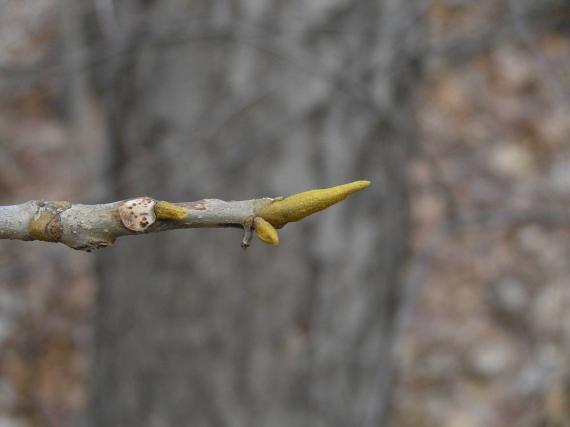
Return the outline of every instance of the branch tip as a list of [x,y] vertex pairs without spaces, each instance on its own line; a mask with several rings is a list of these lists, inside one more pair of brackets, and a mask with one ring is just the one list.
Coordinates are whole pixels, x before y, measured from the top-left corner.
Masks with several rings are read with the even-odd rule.
[[312,214],[325,209],[343,200],[350,195],[356,192],[364,189],[370,186],[370,181],[361,180],[329,188],[312,190],[292,195],[281,200],[276,200],[272,203],[262,208],[257,214],[276,228],[280,228],[289,222],[296,222]]

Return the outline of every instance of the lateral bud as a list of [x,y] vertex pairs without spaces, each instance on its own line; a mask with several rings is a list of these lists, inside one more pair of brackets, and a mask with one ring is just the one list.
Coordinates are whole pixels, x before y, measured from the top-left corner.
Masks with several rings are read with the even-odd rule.
[[258,216],[254,218],[254,226],[256,234],[260,240],[268,244],[275,246],[279,245],[279,238],[277,230],[267,221],[261,217]]

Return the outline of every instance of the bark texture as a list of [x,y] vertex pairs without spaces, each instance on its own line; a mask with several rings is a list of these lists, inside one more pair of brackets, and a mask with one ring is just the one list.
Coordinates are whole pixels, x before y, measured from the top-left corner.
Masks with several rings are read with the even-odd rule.
[[91,53],[95,58],[107,55],[104,64],[95,68],[95,84],[102,98],[109,126],[110,154],[107,185],[115,198],[144,193],[158,199],[198,199],[212,193],[226,199],[241,199],[256,194],[290,194],[300,189],[366,177],[376,184],[366,197],[355,198],[349,210],[340,204],[316,222],[309,221],[283,230],[284,239],[278,251],[258,244],[246,253],[233,243],[236,237],[226,232],[169,233],[119,241],[117,251],[98,254],[100,284],[96,317],[96,341],[91,418],[94,426],[375,426],[388,424],[394,362],[391,354],[402,273],[409,245],[409,212],[406,167],[413,140],[413,96],[419,72],[422,40],[419,0],[329,1],[126,1],[116,2],[113,19],[95,12],[88,18],[91,28],[100,29]]
[[[146,197],[111,203],[94,205],[75,204],[65,201],[31,201],[20,205],[8,206],[0,206],[0,239],[39,240],[65,244],[73,249],[89,251],[111,246],[118,237],[186,228],[221,227],[251,228],[251,224],[258,210],[273,203],[273,199],[269,198],[227,202],[215,199],[206,199],[195,202],[173,204],[169,202],[159,201]],[[140,204],[148,204],[141,209]]]

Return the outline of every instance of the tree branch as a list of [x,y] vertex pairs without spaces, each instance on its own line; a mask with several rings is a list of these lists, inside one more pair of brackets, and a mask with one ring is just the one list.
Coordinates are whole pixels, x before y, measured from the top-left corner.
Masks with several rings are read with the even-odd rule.
[[74,204],[64,201],[34,201],[12,206],[0,206],[0,239],[37,240],[62,243],[74,249],[89,251],[111,246],[118,237],[177,229],[204,227],[240,227],[244,229],[243,248],[249,247],[252,229],[263,242],[276,245],[280,242],[276,229],[324,209],[369,186],[370,181],[357,181],[335,187],[308,191],[287,197],[253,199],[244,201],[224,201],[216,199],[206,199],[194,202],[172,203],[145,197],[105,204],[92,205]]

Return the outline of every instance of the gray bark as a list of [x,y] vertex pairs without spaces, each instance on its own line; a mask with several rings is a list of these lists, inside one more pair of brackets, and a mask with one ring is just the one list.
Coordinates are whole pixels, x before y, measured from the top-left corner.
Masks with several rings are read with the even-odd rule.
[[287,195],[308,188],[332,185],[356,179],[370,179],[375,187],[351,201],[350,210],[341,205],[295,227],[284,227],[280,248],[257,245],[243,253],[231,232],[162,233],[141,239],[120,240],[114,249],[97,255],[100,284],[97,306],[91,418],[94,426],[375,426],[388,424],[393,367],[394,318],[399,307],[401,277],[407,256],[410,229],[406,167],[414,136],[413,99],[419,72],[423,34],[418,0],[334,1],[327,2],[269,1],[145,1],[115,1],[114,25],[100,23],[109,17],[93,14],[93,27],[112,29],[102,33],[94,57],[109,53],[103,65],[94,68],[96,91],[102,94],[109,125],[109,197],[123,198],[140,193],[164,200],[194,200],[213,194],[225,199],[245,199],[257,194]]
[[[251,231],[253,220],[259,210],[266,206],[271,205],[274,200],[270,198],[228,202],[215,199],[204,199],[196,202],[176,203],[157,201],[150,198],[137,198],[124,201],[95,205],[72,204],[66,201],[49,202],[41,201],[31,201],[23,204],[11,206],[0,206],[0,239],[25,240],[41,240],[64,244],[74,249],[89,251],[112,246],[117,238],[124,236],[188,228],[219,227],[233,227]],[[179,219],[155,212],[155,206],[165,203],[178,210]],[[141,211],[134,213],[132,203],[140,205],[143,200],[150,205]]]

